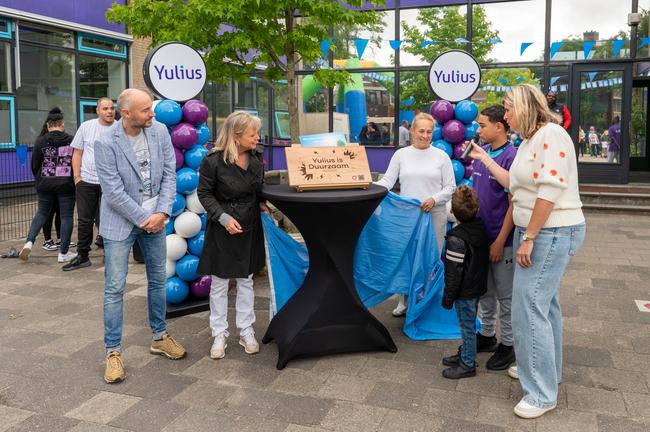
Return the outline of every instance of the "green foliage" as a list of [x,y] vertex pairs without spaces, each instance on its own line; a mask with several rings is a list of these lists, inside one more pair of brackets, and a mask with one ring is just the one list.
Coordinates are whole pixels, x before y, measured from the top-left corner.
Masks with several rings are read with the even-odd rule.
[[[542,77],[536,77],[533,70],[526,68],[500,68],[498,69],[489,69],[483,71],[481,80],[482,86],[492,86],[505,87],[528,83],[538,85]],[[501,104],[505,95],[505,91],[500,92],[494,91],[485,91],[486,99],[478,103],[479,111],[489,106]],[[518,80],[518,78],[523,78],[523,80]],[[505,80],[505,84],[500,80]]]

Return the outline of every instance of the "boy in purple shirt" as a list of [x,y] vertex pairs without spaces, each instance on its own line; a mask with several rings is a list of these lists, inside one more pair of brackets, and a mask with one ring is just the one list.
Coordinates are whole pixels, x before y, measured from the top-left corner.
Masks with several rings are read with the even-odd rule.
[[[513,234],[512,203],[509,196],[509,191],[499,184],[482,162],[474,160],[474,172],[472,178],[473,189],[477,192],[480,204],[480,208],[477,216],[484,220],[489,243],[489,255],[488,292],[478,301],[482,324],[481,329],[477,334],[477,352],[495,352],[487,362],[486,367],[492,370],[506,370],[515,360],[510,313],[514,271],[512,242]],[[516,155],[516,149],[508,140],[507,135],[509,127],[504,117],[505,110],[500,104],[483,109],[478,118],[479,127],[478,133],[483,142],[487,144],[483,148],[496,163],[508,171]],[[496,332],[497,304],[499,305],[499,316],[501,327],[501,341],[497,345]]]

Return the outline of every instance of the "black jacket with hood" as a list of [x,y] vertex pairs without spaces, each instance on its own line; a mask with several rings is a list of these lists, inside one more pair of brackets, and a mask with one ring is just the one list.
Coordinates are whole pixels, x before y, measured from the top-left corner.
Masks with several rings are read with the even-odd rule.
[[70,145],[73,139],[71,135],[61,131],[52,131],[38,137],[34,145],[31,162],[32,172],[35,178],[37,192],[44,193],[67,194],[73,194],[75,191],[72,169],[72,154],[73,150]]
[[483,220],[479,217],[472,220],[458,225],[449,231],[446,237],[446,246],[444,250],[445,274],[445,288],[442,302],[442,306],[448,309],[452,308],[455,299],[470,299],[477,298],[486,293],[489,262],[489,244]]

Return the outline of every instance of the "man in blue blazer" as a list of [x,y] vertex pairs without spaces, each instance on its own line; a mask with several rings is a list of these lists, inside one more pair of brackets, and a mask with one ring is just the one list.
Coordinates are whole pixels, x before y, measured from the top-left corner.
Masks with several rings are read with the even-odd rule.
[[128,269],[129,252],[137,239],[144,256],[148,283],[148,314],[153,337],[150,353],[163,355],[171,359],[181,359],[187,351],[166,332],[166,301],[165,297],[166,261],[166,239],[164,225],[170,214],[175,195],[175,156],[167,129],[163,124],[154,121],[151,97],[145,92],[135,89],[126,89],[118,96],[118,105],[122,118],[102,134],[95,143],[95,161],[103,196],[100,213],[100,233],[104,239],[105,267],[104,310],[104,340],[107,356],[104,378],[107,383],[115,383],[125,379],[124,367],[120,356],[123,321],[123,299]]

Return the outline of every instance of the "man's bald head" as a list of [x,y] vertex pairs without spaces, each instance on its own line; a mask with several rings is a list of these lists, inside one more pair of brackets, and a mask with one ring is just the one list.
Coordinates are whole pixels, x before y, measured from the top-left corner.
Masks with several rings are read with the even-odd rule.
[[118,97],[117,101],[120,111],[125,110],[129,110],[130,106],[135,102],[141,102],[146,101],[151,102],[151,96],[147,92],[137,89],[133,88],[129,88],[122,91]]
[[125,128],[133,129],[134,133],[138,129],[146,128],[151,126],[154,116],[152,108],[152,99],[149,94],[139,89],[130,88],[121,92],[117,100],[120,111],[122,115],[122,123]]

